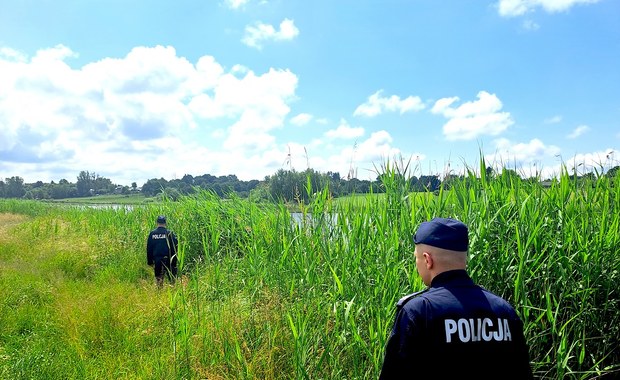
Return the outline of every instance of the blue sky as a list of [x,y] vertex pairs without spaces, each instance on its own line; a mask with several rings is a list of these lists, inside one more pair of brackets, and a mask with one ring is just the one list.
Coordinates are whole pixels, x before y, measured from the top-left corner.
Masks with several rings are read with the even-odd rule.
[[111,179],[115,183],[140,185],[150,178],[178,179],[187,174],[237,175],[241,180],[262,179],[282,168],[339,172],[344,178],[376,179],[376,169],[388,162],[409,162],[413,175],[462,173],[466,166],[477,167],[481,152],[490,165],[515,169],[525,176],[541,171],[544,178],[557,174],[562,163],[581,172],[620,166],[620,2],[613,0],[420,0],[328,1],[266,0],[88,1],[0,0],[0,179],[19,175],[27,182],[68,180],[74,183],[80,171],[87,170]]

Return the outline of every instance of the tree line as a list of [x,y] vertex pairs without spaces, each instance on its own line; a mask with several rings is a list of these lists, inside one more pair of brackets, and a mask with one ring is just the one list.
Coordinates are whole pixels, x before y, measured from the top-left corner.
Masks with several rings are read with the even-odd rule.
[[[165,196],[172,199],[193,193],[199,189],[209,190],[221,197],[227,197],[233,194],[243,198],[252,197],[256,199],[285,200],[285,202],[300,201],[307,201],[310,194],[328,187],[332,196],[337,197],[351,194],[378,193],[383,192],[380,175],[373,181],[354,178],[344,179],[336,172],[321,173],[312,169],[300,171],[280,169],[271,176],[266,176],[263,181],[255,180],[246,181],[238,179],[236,175],[216,176],[208,174],[197,176],[186,174],[180,179],[167,180],[163,178],[151,178],[139,188],[134,181],[130,187],[114,184],[110,179],[88,171],[81,171],[74,182],[63,179],[46,183],[39,181],[32,183],[24,183],[23,177],[15,176],[0,181],[0,198],[53,199],[61,199],[114,194],[126,195],[134,193],[141,193],[147,197]],[[438,175],[411,178],[412,189],[422,191],[433,191],[438,189],[441,183]]]
[[[167,180],[163,178],[149,180],[140,187],[134,182],[129,186],[116,185],[109,179],[88,171],[81,171],[73,184],[65,179],[55,182],[46,183],[39,181],[32,183],[24,183],[23,177],[15,176],[0,181],[0,198],[53,199],[61,199],[113,194],[127,195],[133,193],[141,193],[147,197],[165,196],[172,199],[191,194],[200,189],[209,190],[224,198],[232,194],[244,198],[251,197],[258,200],[282,200],[286,202],[307,202],[311,195],[326,188],[332,197],[338,197],[354,194],[381,193],[385,191],[383,174],[379,174],[374,181],[351,178],[342,178],[338,172],[321,173],[310,168],[303,171],[281,169],[261,181],[257,180],[244,181],[238,179],[236,175],[216,176],[208,174],[197,176],[186,174],[180,179]],[[396,173],[401,177],[398,182],[407,184],[408,190],[417,192],[436,191],[443,185],[446,189],[455,180],[463,179],[463,176],[449,175],[442,178],[438,175],[406,176],[402,173]],[[487,166],[486,177],[508,176],[517,181],[523,180],[515,170],[505,168],[499,173]],[[615,176],[619,169],[618,165],[604,174],[610,177]],[[582,176],[573,175],[575,179],[596,177],[595,173],[586,173]],[[530,178],[525,180],[539,180]]]

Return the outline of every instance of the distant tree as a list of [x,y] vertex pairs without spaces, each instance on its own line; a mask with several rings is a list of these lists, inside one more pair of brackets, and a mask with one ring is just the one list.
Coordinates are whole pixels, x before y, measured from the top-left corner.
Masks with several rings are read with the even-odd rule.
[[93,189],[96,194],[108,194],[113,193],[116,187],[110,179],[94,174]]
[[258,185],[251,189],[248,196],[250,200],[257,201],[268,201],[272,200],[269,190],[269,185],[266,178],[265,180],[258,183]]
[[81,171],[78,176],[76,185],[77,191],[77,195],[80,197],[92,195],[90,191],[94,191],[94,187],[95,173],[91,174],[90,172],[86,171]]
[[15,177],[6,178],[5,196],[8,198],[20,198],[24,196],[26,192],[24,185],[24,179],[18,176],[13,176]]
[[156,179],[153,178],[148,180],[142,187],[142,192],[147,196],[154,196],[158,194],[167,187],[167,182],[164,178]]
[[188,185],[192,186],[194,183],[194,179],[192,175],[186,174],[185,174],[181,180],[183,182],[187,184]]
[[421,192],[427,191],[432,192],[440,189],[441,181],[437,175],[421,175],[414,190]]
[[158,197],[167,198],[174,201],[178,200],[181,196],[180,192],[175,188],[171,187],[165,189],[156,196]]
[[135,191],[136,191],[137,187],[137,183],[136,182],[132,182],[131,185],[132,190]]
[[65,181],[66,183],[56,185],[51,187],[49,194],[52,199],[61,199],[74,197],[78,194],[76,188],[72,185]]
[[269,185],[269,193],[273,199],[281,199],[288,202],[296,200],[300,198],[303,191],[303,183],[300,174],[294,170],[289,170],[279,169],[274,175],[267,178],[267,181]]
[[23,197],[27,199],[49,199],[48,189],[42,186],[34,188],[27,190]]

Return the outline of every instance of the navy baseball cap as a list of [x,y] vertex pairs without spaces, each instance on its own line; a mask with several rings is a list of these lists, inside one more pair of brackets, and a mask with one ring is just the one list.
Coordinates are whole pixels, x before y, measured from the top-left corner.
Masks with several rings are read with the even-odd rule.
[[157,223],[161,224],[165,224],[166,222],[166,217],[163,215],[159,215],[157,218]]
[[429,221],[421,223],[413,238],[414,244],[424,244],[444,249],[463,252],[468,250],[468,227],[463,223],[454,219],[442,218],[435,218]]

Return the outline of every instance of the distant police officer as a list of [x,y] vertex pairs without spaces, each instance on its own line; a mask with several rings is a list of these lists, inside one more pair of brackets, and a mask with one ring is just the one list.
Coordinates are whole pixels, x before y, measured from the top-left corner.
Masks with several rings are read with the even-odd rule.
[[465,271],[468,246],[468,230],[466,225],[453,219],[437,218],[430,221],[422,223],[414,236],[417,271],[428,289],[406,296],[399,300],[394,325],[387,343],[380,379],[446,379],[452,377],[466,379],[529,379],[533,377],[529,362],[529,355],[523,332],[523,325],[512,306],[502,298],[476,285]]
[[161,287],[163,285],[164,271],[171,282],[175,281],[177,273],[177,259],[178,241],[176,235],[171,231],[166,228],[166,217],[162,215],[157,217],[157,228],[150,232],[147,241],[147,264],[154,266],[154,272],[157,285]]

